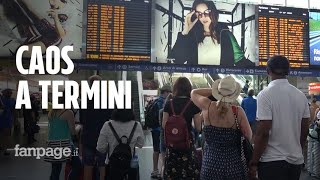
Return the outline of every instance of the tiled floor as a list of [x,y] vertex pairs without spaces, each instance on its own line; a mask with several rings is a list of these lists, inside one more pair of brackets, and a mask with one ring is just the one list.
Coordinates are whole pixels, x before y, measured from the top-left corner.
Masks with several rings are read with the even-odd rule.
[[[34,158],[14,157],[14,152],[12,152],[10,157],[6,157],[0,156],[0,180],[45,180],[49,179],[50,168],[50,164],[45,162],[42,160],[38,160]],[[140,162],[139,160],[140,170],[140,180],[151,180],[150,176],[152,169],[152,141],[150,133],[146,132],[145,147],[137,150],[139,156]],[[41,130],[39,134],[37,134],[36,138],[39,141],[34,146],[44,146],[47,132],[46,133],[47,124],[45,118],[42,118],[40,122]],[[305,171],[301,176],[301,180],[315,180],[315,178],[310,177]],[[23,144],[25,137],[21,136],[16,136],[16,142]],[[63,179],[63,174],[61,174],[61,180]]]

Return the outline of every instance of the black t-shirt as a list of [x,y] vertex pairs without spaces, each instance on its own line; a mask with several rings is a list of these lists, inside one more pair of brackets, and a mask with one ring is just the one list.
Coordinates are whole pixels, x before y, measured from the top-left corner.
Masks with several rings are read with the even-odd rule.
[[80,121],[83,126],[81,139],[81,143],[85,146],[89,148],[95,149],[97,144],[98,136],[99,138],[100,131],[106,121],[108,121],[111,117],[112,111],[114,110],[108,109],[94,109],[94,101],[92,100],[88,100],[87,103],[87,109],[80,109]]
[[[185,111],[183,115],[184,115],[186,121],[187,121],[189,129],[190,131],[192,128],[192,119],[194,116],[194,115],[199,113],[200,111],[201,110],[189,99],[191,98],[178,97],[174,97],[172,101],[173,101],[173,105],[176,115],[180,114],[183,109],[188,102],[190,100],[191,102]],[[169,101],[165,104],[164,111],[165,112],[169,113],[169,116],[172,116],[173,114],[170,103],[170,101]]]

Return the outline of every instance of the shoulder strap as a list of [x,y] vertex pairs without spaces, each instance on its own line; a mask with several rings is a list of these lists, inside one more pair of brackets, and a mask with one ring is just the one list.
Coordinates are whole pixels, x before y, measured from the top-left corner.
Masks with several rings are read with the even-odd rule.
[[[74,115],[76,115],[77,114],[79,110],[78,109],[74,109],[72,110]],[[75,110],[75,111],[74,112],[74,110]]]
[[182,116],[188,107],[191,102],[190,98],[187,104],[186,104],[180,114],[180,116]]
[[132,139],[136,128],[138,123],[136,121],[131,132],[129,138],[127,142],[127,144],[131,144],[130,143]]
[[63,112],[59,114],[60,115],[56,117],[60,117],[68,110],[64,110]]
[[240,130],[240,126],[238,120],[238,115],[237,117],[238,113],[238,107],[236,106],[232,106],[232,110],[235,118],[235,122],[238,130],[239,128]]
[[115,130],[111,122],[108,123],[108,124],[114,136],[117,140],[120,145],[122,142]]
[[176,115],[175,110],[174,112],[173,101],[171,98],[170,103],[170,104],[173,115]]

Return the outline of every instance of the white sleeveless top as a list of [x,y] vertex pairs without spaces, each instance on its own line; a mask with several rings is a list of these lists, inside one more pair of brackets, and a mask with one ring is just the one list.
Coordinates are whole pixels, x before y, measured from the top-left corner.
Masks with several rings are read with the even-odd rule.
[[221,45],[215,40],[214,40],[210,37],[205,37],[202,44],[201,42],[198,46],[198,64],[201,65],[220,65],[221,53]]

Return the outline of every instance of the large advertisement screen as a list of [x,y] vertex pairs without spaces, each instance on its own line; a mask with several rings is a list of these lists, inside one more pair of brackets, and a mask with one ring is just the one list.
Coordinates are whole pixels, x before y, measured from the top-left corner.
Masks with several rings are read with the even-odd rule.
[[309,15],[307,9],[303,9],[283,7],[267,6],[259,6],[258,9],[259,23],[258,27],[259,35],[259,53],[260,65],[266,65],[267,60],[274,55],[278,55],[278,54],[286,56],[290,61],[291,67],[309,67],[309,48],[308,33],[309,35],[308,27]]
[[20,46],[25,45],[29,46],[29,51],[23,54],[26,57],[30,57],[31,53],[31,48],[34,46],[41,46],[44,55],[47,47],[55,45],[61,48],[67,45],[71,45],[74,47],[74,51],[68,53],[69,57],[73,59],[81,59],[82,33],[82,24],[83,4],[83,0],[4,0],[0,2],[0,40],[1,44],[0,57],[14,57],[17,50]]
[[151,43],[151,6],[152,8],[151,0],[129,0],[125,1],[119,0],[87,0],[87,24],[85,44],[86,44],[86,58],[89,59],[112,60],[133,61],[150,61]]
[[310,65],[320,65],[320,12],[310,12],[309,15],[309,26],[310,34],[309,32],[310,50]]
[[152,62],[161,63],[187,64],[196,65],[219,65],[229,67],[235,66],[240,67],[250,67],[258,65],[257,50],[257,39],[255,9],[255,5],[236,4],[224,3],[216,3],[209,1],[198,3],[200,1],[180,1],[156,0],[155,3],[154,25],[155,29],[153,42],[154,46],[152,57]]

